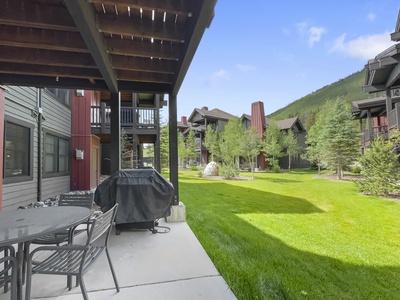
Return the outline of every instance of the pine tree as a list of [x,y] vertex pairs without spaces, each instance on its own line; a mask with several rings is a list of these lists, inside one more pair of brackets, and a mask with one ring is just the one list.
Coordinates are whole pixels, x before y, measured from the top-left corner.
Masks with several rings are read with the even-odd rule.
[[324,124],[320,139],[323,149],[323,156],[330,166],[336,169],[338,179],[340,180],[342,176],[343,168],[353,162],[356,158],[359,150],[357,138],[358,134],[355,130],[353,124],[353,120],[350,108],[343,100],[337,99],[334,104],[332,110],[328,112],[323,123]]
[[359,161],[361,165],[364,179],[355,182],[361,192],[378,196],[387,196],[391,193],[399,189],[398,183],[400,182],[400,164],[398,160],[400,154],[396,154],[396,141],[390,140],[386,142],[382,136],[378,136],[371,142],[371,148],[367,150],[365,154],[360,157]]

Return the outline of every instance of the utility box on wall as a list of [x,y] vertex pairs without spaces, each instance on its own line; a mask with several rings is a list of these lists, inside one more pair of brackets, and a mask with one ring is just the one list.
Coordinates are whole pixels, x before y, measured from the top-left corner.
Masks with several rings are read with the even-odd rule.
[[79,149],[75,149],[76,153],[75,154],[76,159],[79,160],[83,160],[84,158],[84,150]]

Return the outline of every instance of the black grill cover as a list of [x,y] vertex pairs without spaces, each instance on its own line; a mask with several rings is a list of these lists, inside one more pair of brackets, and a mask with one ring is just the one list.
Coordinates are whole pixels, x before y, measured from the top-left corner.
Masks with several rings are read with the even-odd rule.
[[115,220],[116,224],[122,224],[152,221],[171,215],[170,207],[172,203],[174,195],[174,189],[172,184],[162,176],[155,169],[130,169],[128,170],[119,170],[104,181],[96,188],[94,201],[101,209],[104,212],[110,209],[115,203],[119,204]]

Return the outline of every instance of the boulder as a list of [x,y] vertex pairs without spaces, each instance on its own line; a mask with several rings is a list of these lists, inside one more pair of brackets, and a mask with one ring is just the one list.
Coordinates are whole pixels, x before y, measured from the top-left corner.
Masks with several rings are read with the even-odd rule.
[[216,162],[212,161],[213,162],[208,163],[205,168],[203,174],[206,176],[218,176],[219,174],[219,166]]

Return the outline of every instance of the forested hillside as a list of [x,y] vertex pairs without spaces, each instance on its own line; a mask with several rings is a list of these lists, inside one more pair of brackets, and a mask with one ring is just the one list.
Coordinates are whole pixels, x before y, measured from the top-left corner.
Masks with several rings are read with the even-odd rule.
[[267,116],[278,120],[298,116],[307,128],[307,116],[314,115],[323,104],[328,100],[339,98],[343,98],[350,103],[353,101],[365,99],[370,97],[367,93],[363,92],[362,88],[365,78],[365,70],[363,70],[322,88],[295,101],[283,108]]

